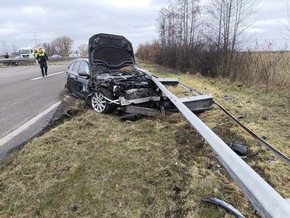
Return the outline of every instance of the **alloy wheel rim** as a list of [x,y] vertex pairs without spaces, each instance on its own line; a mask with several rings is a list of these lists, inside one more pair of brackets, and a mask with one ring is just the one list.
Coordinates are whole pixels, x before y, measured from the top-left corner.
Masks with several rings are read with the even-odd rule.
[[105,98],[104,97],[101,93],[95,93],[93,97],[92,98],[92,105],[95,111],[99,112],[103,112],[106,106],[106,102],[107,103]]

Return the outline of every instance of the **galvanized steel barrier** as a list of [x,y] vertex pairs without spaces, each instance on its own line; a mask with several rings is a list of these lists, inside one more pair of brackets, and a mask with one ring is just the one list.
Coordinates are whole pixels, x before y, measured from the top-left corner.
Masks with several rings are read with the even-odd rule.
[[195,128],[211,147],[219,161],[228,172],[258,212],[261,217],[284,218],[290,217],[290,206],[289,199],[285,199],[278,193],[258,174],[245,162],[223,141],[204,123],[191,111],[172,93],[155,77],[148,71],[141,68],[137,69],[150,76],[151,78],[162,91],[171,101],[185,117],[191,125]]

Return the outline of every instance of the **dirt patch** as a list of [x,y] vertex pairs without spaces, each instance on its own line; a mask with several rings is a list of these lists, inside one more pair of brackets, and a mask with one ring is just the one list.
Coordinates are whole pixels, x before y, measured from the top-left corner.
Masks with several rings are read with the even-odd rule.
[[83,101],[72,96],[68,94],[69,93],[65,90],[59,94],[59,98],[61,99],[61,103],[56,110],[56,111],[53,116],[49,123],[38,136],[65,122],[80,114],[85,112],[85,110],[89,108],[88,107]]
[[185,164],[193,164],[194,156],[199,155],[205,155],[202,153],[202,149],[205,145],[206,144],[204,139],[200,136],[198,132],[196,132],[190,124],[183,124],[185,125],[179,127],[176,132],[175,136],[177,149],[179,153],[179,159]]

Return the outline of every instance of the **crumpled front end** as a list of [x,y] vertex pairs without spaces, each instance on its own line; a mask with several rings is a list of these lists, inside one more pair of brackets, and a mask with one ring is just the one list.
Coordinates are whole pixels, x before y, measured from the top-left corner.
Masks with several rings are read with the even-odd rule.
[[105,89],[110,90],[113,98],[114,99],[110,99],[112,103],[122,106],[142,104],[148,102],[159,102],[161,97],[161,93],[158,87],[154,84],[152,80],[144,75],[138,72],[124,73],[120,71],[112,71],[109,73],[103,73],[98,75],[94,83],[96,86],[96,90]]
[[138,89],[134,89],[126,90],[124,96],[119,96],[121,106],[133,104],[138,104],[147,102],[152,101],[156,102],[160,101],[160,95],[156,92],[149,88],[140,88]]

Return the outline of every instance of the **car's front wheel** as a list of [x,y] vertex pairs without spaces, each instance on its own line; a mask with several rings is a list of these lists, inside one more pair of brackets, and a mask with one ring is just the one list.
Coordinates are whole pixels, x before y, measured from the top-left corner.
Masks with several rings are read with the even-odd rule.
[[93,94],[91,98],[91,103],[92,107],[95,111],[99,113],[103,113],[107,114],[112,112],[115,108],[114,105],[109,102],[106,98],[111,99],[112,99],[112,95],[110,94],[108,90],[101,90],[103,91],[98,91]]

